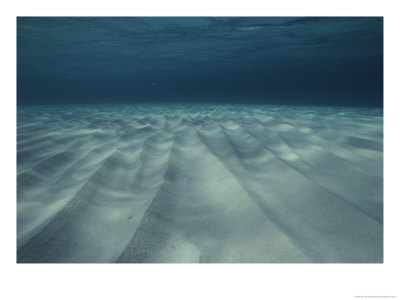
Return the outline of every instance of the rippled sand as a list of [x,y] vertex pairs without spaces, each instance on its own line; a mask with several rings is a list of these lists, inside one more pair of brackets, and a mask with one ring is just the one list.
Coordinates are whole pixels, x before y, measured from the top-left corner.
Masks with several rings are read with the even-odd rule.
[[18,107],[17,224],[18,262],[296,262],[383,262],[383,125],[382,110],[369,109],[257,106],[84,106],[78,107]]

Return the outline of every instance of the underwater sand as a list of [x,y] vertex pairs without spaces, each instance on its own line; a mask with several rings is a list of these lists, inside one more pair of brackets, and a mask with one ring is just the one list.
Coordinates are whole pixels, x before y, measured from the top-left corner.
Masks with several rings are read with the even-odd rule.
[[107,262],[170,263],[220,263],[224,262],[287,263],[374,263],[383,261],[383,122],[382,109],[374,109],[238,105],[183,105],[155,106],[44,106],[18,107],[17,226],[18,262],[93,263]]

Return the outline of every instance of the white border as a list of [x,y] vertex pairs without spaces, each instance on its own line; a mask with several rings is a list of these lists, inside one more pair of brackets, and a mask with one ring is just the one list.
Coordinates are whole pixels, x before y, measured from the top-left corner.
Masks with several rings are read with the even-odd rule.
[[[397,134],[399,109],[398,77],[399,63],[398,57],[400,52],[398,39],[399,19],[394,1],[276,1],[272,3],[264,1],[188,1],[81,1],[54,1],[26,0],[1,4],[1,114],[1,177],[2,189],[6,189],[2,197],[1,222],[1,290],[0,299],[157,299],[161,298],[182,299],[351,299],[358,295],[393,295],[400,296],[397,282],[399,266],[398,222],[397,218],[400,198],[396,188],[399,181],[396,170],[399,170]],[[347,265],[341,264],[287,265],[277,264],[165,265],[16,265],[15,260],[15,227],[16,129],[16,103],[15,99],[16,83],[16,16],[140,16],[146,16],[317,16],[384,16],[385,71],[384,102],[385,142],[384,146],[385,174],[385,260],[384,264]]]

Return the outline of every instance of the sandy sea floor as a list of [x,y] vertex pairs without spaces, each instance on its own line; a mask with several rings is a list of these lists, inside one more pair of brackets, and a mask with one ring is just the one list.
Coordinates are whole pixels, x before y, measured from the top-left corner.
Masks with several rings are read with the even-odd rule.
[[146,262],[154,263],[199,262],[210,263],[233,262],[280,263],[374,263],[383,261],[383,118],[381,109],[263,106],[205,106],[128,106],[18,107],[17,154],[17,262],[91,263],[96,262]]

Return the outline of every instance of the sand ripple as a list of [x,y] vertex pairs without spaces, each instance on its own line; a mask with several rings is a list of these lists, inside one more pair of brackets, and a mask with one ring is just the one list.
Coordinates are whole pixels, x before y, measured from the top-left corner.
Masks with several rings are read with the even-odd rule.
[[259,106],[189,106],[141,106],[23,107],[18,109],[18,157],[17,180],[18,262],[383,262],[383,137],[382,110],[371,109]]

